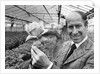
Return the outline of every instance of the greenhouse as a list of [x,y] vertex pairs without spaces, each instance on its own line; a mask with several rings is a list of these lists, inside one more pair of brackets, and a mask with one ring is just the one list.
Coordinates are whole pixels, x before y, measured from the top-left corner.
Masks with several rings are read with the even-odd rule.
[[[70,13],[76,11],[80,11],[86,14],[88,24],[88,28],[87,33],[88,31],[88,36],[93,43],[94,41],[94,6],[92,5],[5,5],[5,69],[27,69],[31,68],[36,69],[40,69],[32,66],[30,67],[32,59],[31,58],[31,50],[32,45],[35,45],[42,51],[46,54],[50,61],[54,61],[55,58],[58,53],[59,49],[52,48],[57,45],[55,44],[57,40],[57,44],[59,46],[64,42],[70,40],[70,38],[67,31],[66,26],[66,19]],[[49,36],[48,42],[49,41],[53,42],[51,43],[45,43],[47,42],[41,43],[43,42],[39,39],[43,37],[43,36],[45,37]],[[41,42],[40,44],[38,43]],[[37,41],[38,40],[40,41]]]

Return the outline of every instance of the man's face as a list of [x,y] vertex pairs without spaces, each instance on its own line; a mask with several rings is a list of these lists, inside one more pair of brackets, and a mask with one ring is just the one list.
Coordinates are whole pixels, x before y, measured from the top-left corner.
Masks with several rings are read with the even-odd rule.
[[74,12],[75,13],[70,14],[68,18],[68,25],[67,23],[68,27],[67,25],[68,33],[70,37],[73,41],[73,42],[78,43],[82,41],[85,37],[86,35],[87,28],[88,27],[84,26],[84,21],[79,14]]

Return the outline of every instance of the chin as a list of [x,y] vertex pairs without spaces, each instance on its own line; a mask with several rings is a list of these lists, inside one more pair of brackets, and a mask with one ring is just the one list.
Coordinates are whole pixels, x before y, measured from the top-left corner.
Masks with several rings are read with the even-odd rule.
[[73,42],[75,43],[79,43],[83,40],[77,39],[77,40],[73,39]]
[[80,43],[80,41],[72,41],[75,43]]
[[74,43],[80,43],[82,41],[82,37],[80,36],[76,37],[71,37],[71,39],[72,39]]

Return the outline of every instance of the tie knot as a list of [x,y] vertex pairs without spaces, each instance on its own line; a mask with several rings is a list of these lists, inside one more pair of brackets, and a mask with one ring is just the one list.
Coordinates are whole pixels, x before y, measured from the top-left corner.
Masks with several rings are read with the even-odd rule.
[[74,43],[71,47],[72,49],[76,49],[77,48],[75,44]]

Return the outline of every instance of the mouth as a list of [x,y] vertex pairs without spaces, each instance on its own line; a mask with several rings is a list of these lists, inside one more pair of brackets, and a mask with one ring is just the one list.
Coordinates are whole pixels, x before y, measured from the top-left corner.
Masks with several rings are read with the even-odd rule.
[[81,38],[81,35],[77,35],[75,36],[76,35],[72,36],[71,35],[72,39],[77,40]]

